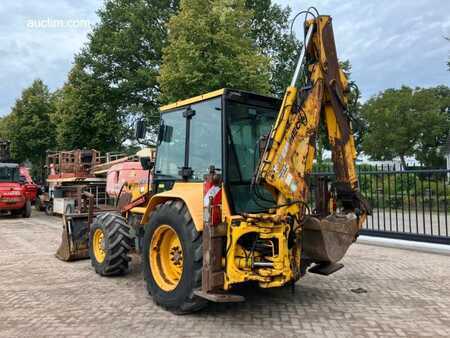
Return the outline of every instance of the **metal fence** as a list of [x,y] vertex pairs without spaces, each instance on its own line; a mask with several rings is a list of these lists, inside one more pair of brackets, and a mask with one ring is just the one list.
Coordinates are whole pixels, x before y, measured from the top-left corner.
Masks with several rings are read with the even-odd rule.
[[[438,243],[450,245],[450,170],[415,168],[404,170],[394,166],[363,166],[358,169],[359,182],[361,191],[373,208],[373,213],[367,219],[363,227],[362,234],[376,236]],[[324,176],[334,180],[333,167],[320,167],[315,169],[311,182],[311,199],[314,195],[315,177]]]

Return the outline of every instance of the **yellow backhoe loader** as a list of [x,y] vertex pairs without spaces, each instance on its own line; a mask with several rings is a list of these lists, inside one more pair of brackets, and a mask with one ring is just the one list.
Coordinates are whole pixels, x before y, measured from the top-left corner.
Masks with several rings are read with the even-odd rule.
[[[329,275],[342,267],[339,262],[355,238],[371,209],[359,192],[355,163],[356,154],[348,112],[349,84],[337,60],[331,17],[308,11],[303,45],[293,79],[282,100],[237,90],[223,89],[162,107],[156,161],[149,165],[153,171],[153,178],[145,206],[134,207],[123,213],[102,213],[90,225],[89,250],[91,262],[97,273],[104,276],[128,273],[129,252],[134,249],[142,254],[143,271],[148,291],[156,303],[175,313],[186,313],[201,309],[209,302],[243,301],[243,297],[233,293],[233,288],[242,283],[253,282],[264,288],[279,287],[295,283],[307,272]],[[312,170],[319,123],[324,123],[331,147],[336,181],[318,180],[315,192],[315,205],[310,205],[308,182]],[[140,138],[145,137],[145,126],[138,122],[136,135]]]

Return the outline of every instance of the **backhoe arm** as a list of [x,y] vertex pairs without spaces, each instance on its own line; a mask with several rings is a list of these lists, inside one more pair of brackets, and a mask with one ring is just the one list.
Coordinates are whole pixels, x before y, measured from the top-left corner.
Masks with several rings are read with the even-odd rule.
[[[278,208],[278,214],[302,214],[302,205],[307,201],[308,188],[307,179],[312,170],[315,153],[315,145],[320,120],[325,123],[332,152],[332,157],[336,179],[335,189],[337,198],[342,204],[344,211],[355,212],[360,220],[359,226],[369,211],[369,207],[359,193],[357,176],[355,166],[356,152],[351,128],[346,112],[349,89],[347,79],[338,63],[331,20],[330,16],[318,16],[317,18],[307,21],[305,25],[306,34],[305,41],[293,80],[285,94],[278,118],[270,134],[255,177],[256,183],[268,185],[277,195],[277,205],[286,207]],[[307,85],[299,90],[296,85],[302,66],[305,71]]]

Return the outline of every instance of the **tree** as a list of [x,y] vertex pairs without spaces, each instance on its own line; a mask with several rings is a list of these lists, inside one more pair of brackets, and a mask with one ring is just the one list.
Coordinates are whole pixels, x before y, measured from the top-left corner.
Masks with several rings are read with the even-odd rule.
[[[73,72],[72,77],[78,77],[78,85],[77,100],[92,112],[97,111],[96,117],[104,120],[108,120],[111,128],[118,128],[115,132],[123,136],[131,137],[131,131],[137,116],[144,116],[154,125],[158,125],[159,113],[159,86],[157,81],[162,55],[162,49],[166,42],[167,33],[166,24],[170,16],[175,13],[178,8],[178,0],[106,0],[104,7],[98,12],[99,22],[89,37],[89,42],[78,56],[76,68]],[[81,82],[84,78],[88,83],[81,90]],[[124,126],[117,126],[116,116],[122,122]],[[91,92],[95,92],[98,97],[93,100]],[[111,115],[115,119],[108,119]]]
[[417,148],[415,152],[416,159],[428,166],[439,167],[445,165],[445,161],[443,152],[443,148],[448,136],[450,136],[450,88],[443,85],[437,87],[419,90],[415,96],[415,105],[417,109],[426,112],[426,121],[424,121],[424,125]]
[[84,69],[78,58],[69,74],[68,80],[61,90],[55,93],[55,99],[56,111],[52,116],[52,120],[56,126],[56,138],[59,149],[92,148],[103,152],[117,150],[126,138],[126,134],[120,112],[110,107],[115,105],[114,98],[110,97],[108,85],[105,81],[87,73]]
[[168,45],[164,50],[163,61],[159,78],[163,101],[167,103],[225,87],[229,87],[258,92],[263,94],[270,93],[269,74],[269,61],[255,44],[251,36],[251,26],[252,12],[247,9],[243,0],[180,0],[180,11],[170,19],[168,26],[169,32]]
[[10,129],[9,127],[10,115],[6,115],[6,116],[0,118],[0,140],[5,140],[9,139],[9,133]]
[[378,95],[371,98],[362,106],[362,114],[367,119],[368,130],[363,139],[363,151],[375,160],[390,160],[396,157],[400,158],[403,166],[406,166],[405,156],[413,156],[427,166],[438,166],[442,164],[443,158],[439,150],[445,141],[450,129],[450,120],[448,112],[450,105],[450,88],[443,86],[426,89],[417,88],[413,89],[404,86],[399,89],[388,89]]
[[282,97],[292,78],[298,57],[298,53],[302,45],[295,37],[291,35],[289,27],[291,10],[288,6],[284,8],[277,4],[273,4],[271,0],[246,0],[246,7],[253,12],[251,23],[251,37],[264,55],[269,58],[271,94]]
[[[106,0],[104,6],[98,13],[100,21],[89,36],[89,41],[76,58],[76,63],[69,76],[67,87],[59,93],[63,97],[67,94],[69,98],[63,100],[58,110],[59,119],[64,118],[64,122],[58,128],[58,139],[63,147],[92,144],[101,149],[107,146],[117,146],[118,139],[112,143],[105,140],[103,145],[100,140],[84,142],[78,137],[80,132],[76,127],[81,124],[90,130],[81,116],[92,117],[100,114],[114,125],[119,139],[130,138],[133,124],[137,118],[146,117],[149,126],[156,130],[159,119],[160,91],[158,79],[162,58],[162,50],[167,44],[167,23],[172,15],[178,12],[179,0]],[[271,0],[246,0],[245,5],[250,11],[250,36],[258,50],[270,59],[269,69],[271,87],[269,91],[273,94],[281,95],[289,81],[295,62],[298,46],[288,34],[288,27],[290,10],[271,3]],[[72,103],[84,108],[84,112],[80,112],[74,107],[67,106]],[[115,120],[120,120],[123,125],[117,126]],[[82,79],[89,83],[81,87]],[[96,93],[96,100],[92,99],[91,93]],[[99,130],[104,125],[100,123]]]
[[[361,105],[359,101],[361,97],[359,90],[356,85],[352,85],[347,96],[348,100],[347,115],[350,120],[356,149],[358,153],[361,152],[363,136],[367,128],[367,124],[361,113]],[[326,129],[322,123],[319,128],[319,132],[320,134],[318,138],[316,147],[317,151],[317,161],[319,165],[322,164],[325,150],[331,150],[329,143]],[[351,64],[349,60],[340,61],[340,66],[350,83],[354,83],[351,80]]]
[[39,79],[33,82],[31,86],[27,88],[23,91],[21,96],[16,102],[10,114],[7,119],[8,131],[7,136],[11,142],[11,149],[12,157],[19,162],[30,161],[32,165],[33,173],[37,176],[41,175],[46,156],[46,152],[49,148],[53,147],[55,139],[54,126],[50,120],[50,116],[54,110],[54,102],[47,86]]

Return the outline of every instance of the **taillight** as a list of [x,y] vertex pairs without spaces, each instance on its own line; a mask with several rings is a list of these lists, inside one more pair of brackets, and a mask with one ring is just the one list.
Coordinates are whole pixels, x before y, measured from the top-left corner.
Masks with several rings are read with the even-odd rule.
[[204,215],[204,222],[213,225],[218,225],[222,220],[222,180],[220,175],[216,173],[215,167],[211,167],[210,172],[205,178],[203,189],[203,193]]

